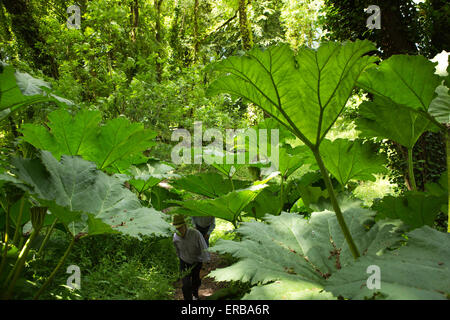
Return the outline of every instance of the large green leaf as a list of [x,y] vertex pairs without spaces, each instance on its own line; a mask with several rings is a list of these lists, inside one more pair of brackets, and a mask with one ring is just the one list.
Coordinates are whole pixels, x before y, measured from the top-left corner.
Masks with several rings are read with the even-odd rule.
[[46,150],[51,152],[55,158],[59,159],[63,155],[80,155],[85,157],[96,148],[96,139],[99,129],[99,124],[101,120],[101,115],[99,111],[80,110],[74,117],[66,110],[60,109],[49,113],[47,127],[50,129],[48,130],[43,126],[35,124],[24,124],[21,129],[23,136],[23,140],[42,150]]
[[382,200],[375,204],[372,208],[378,212],[376,220],[388,218],[402,220],[412,228],[417,228],[425,225],[432,226],[437,215],[440,211],[441,203],[438,197],[427,194],[426,193],[410,191],[399,197],[389,196],[385,196]]
[[256,49],[251,50],[241,57],[231,57],[213,65],[214,69],[223,72],[222,76],[212,83],[208,89],[209,94],[214,94],[223,92],[241,96],[259,106],[280,122],[308,145],[318,145],[330,128],[344,107],[361,72],[376,61],[376,57],[362,56],[369,52],[375,50],[375,46],[367,41],[355,41],[342,44],[330,42],[321,45],[317,50],[302,48],[296,57],[288,45],[272,46],[263,51]]
[[429,114],[433,116],[437,121],[443,124],[450,124],[450,96],[448,93],[449,88],[441,85],[436,88],[436,92],[438,95],[431,103],[428,110]]
[[267,214],[277,215],[280,210],[280,198],[279,194],[275,192],[269,187],[261,191],[254,200],[247,205],[243,210],[247,213],[246,215],[254,218],[261,219]]
[[63,155],[80,155],[85,159],[95,162],[99,169],[109,169],[120,164],[121,168],[113,170],[126,169],[135,161],[136,155],[156,144],[152,141],[157,136],[155,132],[145,129],[141,123],[131,123],[127,118],[120,118],[108,120],[105,125],[98,127],[101,119],[100,113],[96,111],[80,111],[74,117],[64,110],[57,110],[49,114],[49,131],[42,126],[34,124],[26,124],[22,127],[23,139],[38,148],[50,151],[58,159]]
[[61,102],[69,105],[74,104],[70,101],[59,97],[53,94],[49,93],[50,85],[45,81],[31,77],[29,74],[16,71],[13,67],[0,62],[0,121],[6,117],[12,112],[22,107],[41,102],[53,102],[57,104]]
[[303,165],[308,164],[317,164],[312,153],[307,146],[299,146],[295,148],[291,148],[288,144],[284,146],[279,148],[279,170],[281,175],[285,180],[295,172],[299,168]]
[[[261,296],[261,290],[268,291],[272,287],[265,287],[273,281],[280,281],[286,291],[277,290],[263,296],[272,299],[280,299],[294,297],[330,298],[329,294],[317,295],[323,287],[330,275],[343,268],[354,260],[338,224],[335,214],[329,211],[311,213],[311,218],[307,220],[296,214],[283,213],[279,216],[266,215],[266,223],[257,222],[245,223],[237,230],[243,236],[241,241],[220,240],[210,250],[222,253],[229,253],[240,260],[231,266],[213,271],[209,274],[218,281],[238,280],[257,284],[248,297]],[[401,236],[393,232],[394,225],[389,224],[379,224],[373,225],[373,212],[359,207],[359,203],[355,203],[344,210],[344,216],[358,246],[363,254],[367,252],[378,252],[386,247],[398,242]],[[311,296],[311,291],[317,293]]]
[[207,162],[228,178],[232,178],[235,173],[242,167],[246,164],[244,163],[238,163],[237,152],[228,151],[220,150],[213,148],[207,147],[202,149],[203,156],[208,158]]
[[214,216],[235,223],[238,217],[247,205],[256,198],[256,197],[267,185],[266,183],[278,174],[274,173],[262,181],[257,181],[250,187],[233,191],[214,199],[195,200],[173,201],[170,202],[180,206],[176,208],[172,212],[193,216]]
[[441,78],[435,74],[435,63],[431,62],[422,56],[394,55],[380,64],[377,68],[372,68],[367,70],[361,76],[358,81],[359,86],[372,93],[390,100],[396,104],[402,105],[418,111],[422,111],[427,112],[431,102],[435,95],[435,89],[441,83]]
[[234,223],[239,215],[250,202],[254,200],[257,195],[267,186],[263,184],[255,185],[245,189],[236,190],[215,199],[196,200],[170,201],[181,206],[174,209],[173,212],[194,216],[214,216]]
[[250,293],[244,296],[242,300],[337,300],[332,294],[321,289],[316,286],[309,283],[302,283],[298,281],[285,279],[276,281],[273,283],[262,286],[257,286],[252,289]]
[[254,130],[257,130],[258,134],[258,141],[259,141],[260,134],[262,132],[258,130],[267,130],[268,146],[269,148],[270,144],[271,130],[278,130],[278,142],[283,143],[287,140],[295,139],[295,137],[292,132],[287,129],[286,127],[282,126],[279,122],[272,118],[266,118],[251,128]]
[[361,131],[362,136],[371,138],[376,137],[382,139],[390,139],[408,148],[412,148],[422,134],[426,131],[435,131],[438,129],[429,119],[425,118],[422,114],[415,112],[409,108],[394,104],[380,98],[375,98],[373,102],[364,102],[360,105],[359,110],[360,117],[356,119],[357,129]]
[[129,171],[133,178],[128,182],[133,186],[134,186],[139,194],[155,186],[162,181],[169,178],[176,178],[180,176],[172,173],[174,167],[167,163],[160,161],[150,161],[144,165],[138,166],[133,166]]
[[[347,267],[340,270],[331,276],[325,288],[336,296],[340,295],[350,299],[363,299],[367,297],[371,297],[376,293],[387,299],[417,300],[432,299],[448,299],[450,292],[450,234],[437,231],[426,226],[407,234],[408,242],[395,251],[386,251],[383,255],[369,254],[360,258]],[[380,289],[369,289],[366,284],[370,275],[366,269],[372,265],[379,267],[380,273]]]
[[[139,153],[155,145],[153,140],[156,136],[156,132],[144,128],[143,123],[132,123],[126,118],[121,117],[107,121],[105,125],[101,127],[100,133],[96,138],[97,142],[96,144],[97,148],[91,150],[87,155],[86,159],[96,162],[99,166],[100,169],[106,168],[117,161],[122,161],[131,155]],[[130,161],[128,166],[132,164]]]
[[325,139],[320,146],[320,151],[327,170],[343,185],[347,185],[348,181],[353,179],[360,180],[365,180],[376,181],[374,174],[387,172],[384,166],[385,160],[375,152],[374,147],[369,142],[364,143],[359,140],[352,141],[344,139],[337,139],[333,141]]
[[182,197],[176,192],[172,190],[158,186],[156,186],[152,188],[152,189],[150,194],[152,207],[160,211],[165,209],[171,206],[168,202],[170,200],[182,200]]
[[438,181],[434,183],[426,183],[425,186],[425,190],[427,194],[437,197],[439,203],[441,203],[441,208],[440,206],[441,211],[448,214],[448,171],[445,171],[440,177]]
[[17,184],[34,196],[44,205],[48,206],[50,210],[59,220],[65,224],[74,235],[83,232],[94,234],[117,231],[137,237],[141,234],[148,235],[167,235],[171,227],[163,218],[161,214],[153,209],[142,207],[136,196],[123,185],[124,180],[114,176],[110,176],[96,169],[96,165],[75,156],[62,156],[59,163],[48,151],[42,151],[40,159],[24,159],[16,158],[12,161],[14,167],[13,174],[23,183]]
[[[170,184],[174,187],[180,190],[184,190],[193,193],[205,196],[209,198],[215,198],[226,194],[232,191],[233,187],[230,180],[225,178],[221,175],[217,173],[199,173],[201,174],[190,175],[179,178],[171,181]],[[237,180],[233,180],[233,184],[235,189],[243,189],[251,185],[251,183],[247,181]]]

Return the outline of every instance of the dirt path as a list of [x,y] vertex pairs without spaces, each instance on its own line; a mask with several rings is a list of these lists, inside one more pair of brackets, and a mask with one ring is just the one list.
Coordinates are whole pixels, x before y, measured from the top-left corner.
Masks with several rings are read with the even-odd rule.
[[[226,267],[227,265],[219,255],[215,253],[211,253],[211,259],[208,263],[204,264],[200,272],[200,276],[202,280],[202,283],[199,289],[199,296],[200,300],[203,300],[215,293],[218,290],[227,287],[227,282],[217,282],[210,278],[204,277],[210,272],[218,268]],[[175,293],[175,300],[183,300],[182,287],[181,279],[173,284],[176,290]]]

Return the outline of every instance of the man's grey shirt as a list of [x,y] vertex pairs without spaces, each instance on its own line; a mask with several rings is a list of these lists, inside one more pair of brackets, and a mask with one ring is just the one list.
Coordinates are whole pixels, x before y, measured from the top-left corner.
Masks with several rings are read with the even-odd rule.
[[177,256],[188,264],[192,264],[198,262],[205,262],[210,260],[210,256],[206,242],[204,238],[198,230],[190,228],[188,228],[184,238],[175,233],[173,237],[173,241],[177,252]]

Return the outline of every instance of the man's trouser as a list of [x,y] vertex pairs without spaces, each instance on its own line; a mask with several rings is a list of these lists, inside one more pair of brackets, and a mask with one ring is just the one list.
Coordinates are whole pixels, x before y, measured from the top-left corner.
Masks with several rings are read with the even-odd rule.
[[202,263],[198,262],[193,264],[189,264],[184,261],[180,259],[180,270],[182,273],[188,270],[192,270],[187,275],[182,278],[182,289],[184,300],[192,300],[193,295],[198,298],[198,290],[201,284],[200,271],[202,267]]
[[195,224],[195,228],[202,234],[204,238],[206,237],[205,241],[206,241],[207,246],[209,247],[209,235],[207,238],[206,236],[209,229],[209,225],[208,227],[203,227],[196,225]]

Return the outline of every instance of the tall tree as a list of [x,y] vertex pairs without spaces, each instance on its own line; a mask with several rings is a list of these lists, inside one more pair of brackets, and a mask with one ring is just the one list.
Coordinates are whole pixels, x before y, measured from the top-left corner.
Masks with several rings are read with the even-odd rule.
[[155,67],[156,67],[156,79],[159,84],[162,80],[162,67],[161,60],[162,56],[161,52],[162,48],[161,35],[162,30],[161,29],[161,7],[163,0],[154,0],[155,16],[155,38],[157,46],[157,51]]
[[247,16],[247,7],[250,2],[250,0],[239,0],[239,9],[238,7],[239,15],[239,24],[240,32],[241,36],[242,46],[244,50],[250,50],[253,46],[253,37],[251,28],[251,24]]
[[193,47],[194,45],[194,50],[193,61],[196,62],[198,58],[198,54],[200,42],[199,35],[199,0],[195,0],[194,3],[194,10],[193,14],[194,22],[193,28],[194,34],[194,42]]
[[131,3],[131,8],[130,6],[131,13],[130,17],[131,21],[131,39],[134,44],[136,41],[137,32],[139,23],[139,4],[138,0],[133,0]]
[[[380,54],[386,58],[394,54],[417,54],[417,48],[415,44],[420,42],[422,32],[418,24],[418,15],[415,4],[412,0],[325,0],[324,10],[326,14],[325,23],[325,28],[329,30],[328,36],[333,40],[337,40],[342,41],[347,40],[368,39],[377,43],[381,50]],[[366,20],[370,17],[364,10],[371,5],[376,5],[380,7],[381,19],[381,30],[373,29],[371,32],[366,26]]]

